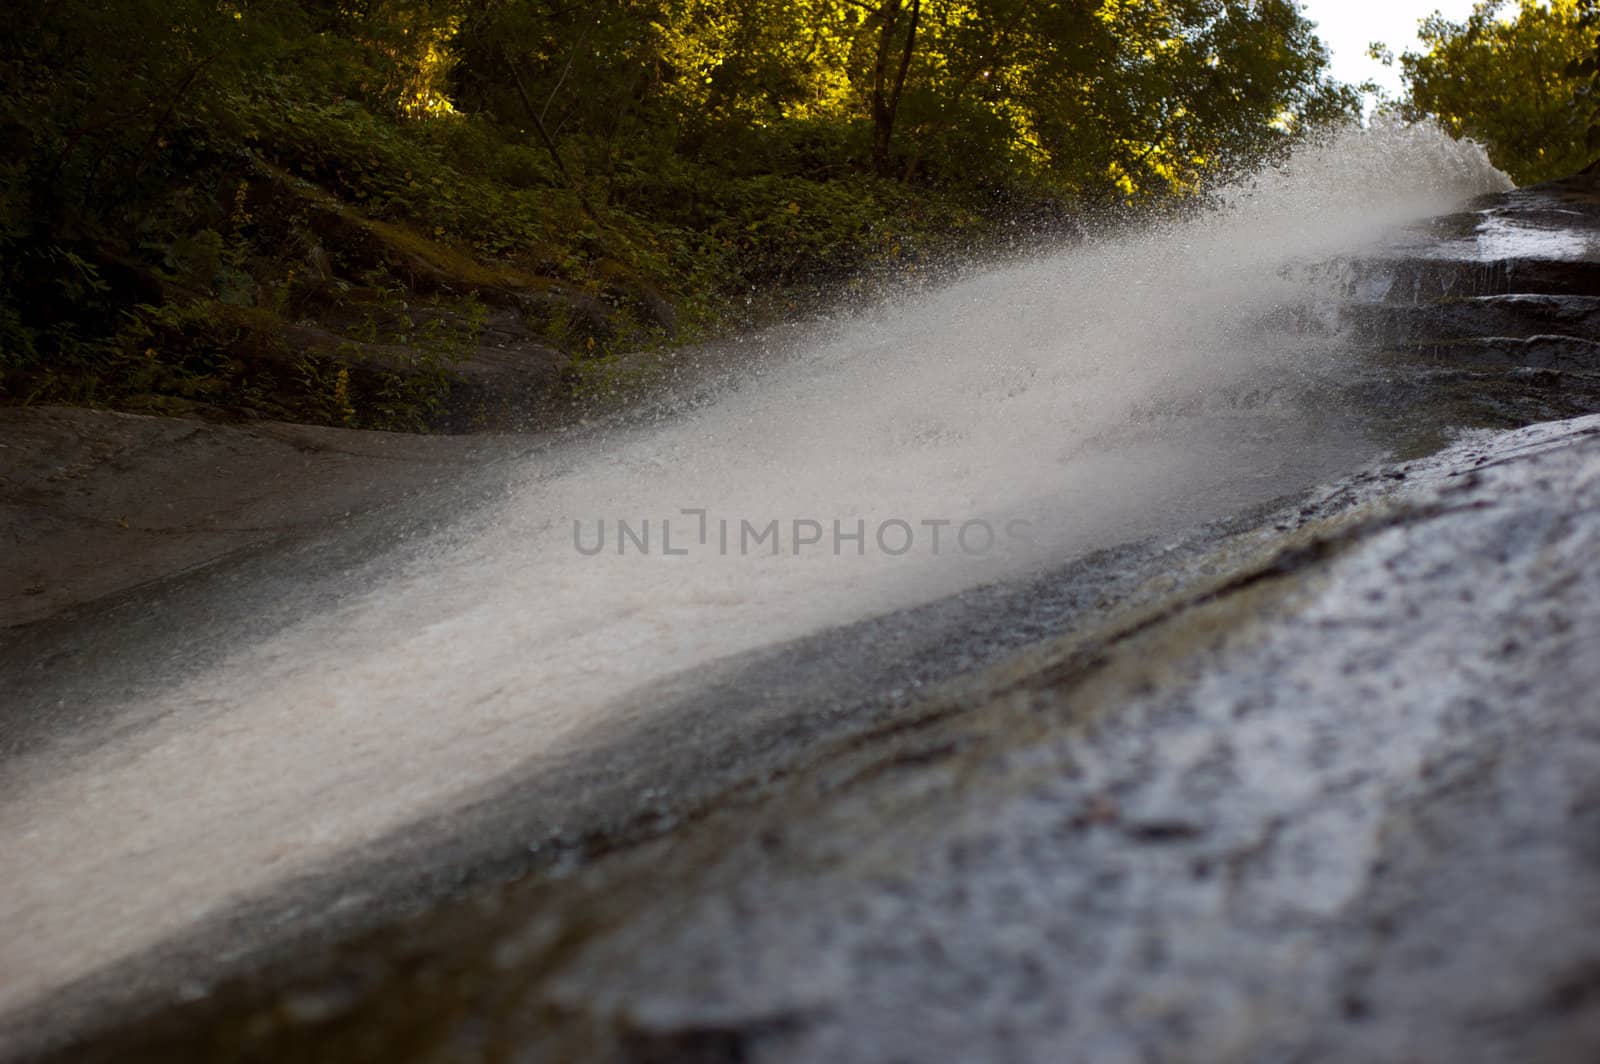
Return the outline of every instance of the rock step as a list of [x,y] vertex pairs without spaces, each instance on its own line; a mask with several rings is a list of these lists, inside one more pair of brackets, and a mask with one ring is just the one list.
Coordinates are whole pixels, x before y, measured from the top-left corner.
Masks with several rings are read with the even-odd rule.
[[1428,360],[1442,362],[1461,367],[1515,366],[1532,369],[1585,370],[1600,369],[1600,342],[1581,337],[1557,334],[1543,334],[1526,337],[1504,336],[1469,336],[1456,339],[1421,339],[1396,345],[1394,350]]
[[1410,305],[1428,304],[1439,300],[1513,294],[1583,296],[1600,295],[1600,261],[1535,258],[1517,258],[1483,261],[1449,258],[1406,257],[1347,260],[1317,268],[1331,276],[1341,297],[1355,302]]
[[1360,341],[1383,344],[1406,343],[1462,337],[1500,337],[1529,338],[1555,335],[1573,337],[1600,336],[1600,295],[1513,294],[1509,295],[1483,295],[1439,300],[1424,304],[1352,303],[1341,307],[1339,317],[1340,330]]

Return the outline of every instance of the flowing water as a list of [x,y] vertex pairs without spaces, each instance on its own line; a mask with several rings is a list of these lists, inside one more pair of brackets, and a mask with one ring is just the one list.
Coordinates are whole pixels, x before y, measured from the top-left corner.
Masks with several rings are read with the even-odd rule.
[[1348,357],[1332,324],[1337,300],[1321,262],[1358,255],[1396,227],[1507,184],[1476,149],[1427,131],[1393,129],[1346,135],[1232,191],[1219,211],[994,269],[848,317],[816,323],[780,343],[747,340],[744,367],[697,402],[545,449],[521,461],[508,488],[456,529],[342,578],[344,592],[201,670],[143,683],[118,711],[143,725],[110,741],[45,743],[5,763],[0,823],[0,1009],[147,946],[242,896],[402,824],[513,768],[569,754],[625,699],[636,706],[659,681],[720,658],[1059,564],[1101,545],[1160,536],[1309,485],[1375,456],[1358,414],[1325,400]]

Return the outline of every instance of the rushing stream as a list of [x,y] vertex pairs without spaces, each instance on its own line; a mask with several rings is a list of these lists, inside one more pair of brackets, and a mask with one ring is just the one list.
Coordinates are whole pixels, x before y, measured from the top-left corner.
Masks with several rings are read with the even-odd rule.
[[[1305,266],[1360,255],[1399,226],[1508,185],[1476,149],[1421,130],[1386,130],[1346,136],[1234,191],[1225,210],[998,268],[843,319],[819,322],[780,344],[749,340],[747,368],[661,419],[584,435],[521,460],[506,490],[446,534],[331,579],[341,593],[202,670],[81,694],[106,703],[128,698],[92,741],[43,743],[4,764],[0,833],[7,880],[0,898],[0,1010],[168,936],[238,898],[442,806],[502,773],[580,752],[613,705],[639,703],[662,680],[731,655],[1050,567],[1104,545],[1158,537],[1293,492],[1376,457],[1384,444],[1332,396],[1349,354],[1335,325],[1335,277]],[[142,725],[115,735],[118,715]]]

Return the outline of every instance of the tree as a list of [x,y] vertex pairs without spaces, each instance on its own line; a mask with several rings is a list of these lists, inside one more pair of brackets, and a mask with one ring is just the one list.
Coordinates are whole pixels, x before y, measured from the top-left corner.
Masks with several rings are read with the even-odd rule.
[[1253,165],[1309,125],[1350,111],[1353,99],[1323,78],[1328,58],[1309,23],[1289,0],[1146,0],[1111,4],[1082,0],[972,0],[962,3],[925,0],[923,42],[906,97],[911,173],[920,172],[929,158],[981,172],[997,169],[984,155],[998,160],[1003,171],[1029,173],[1049,187],[1128,200],[1184,194]]
[[1407,93],[1400,110],[1409,118],[1434,117],[1455,137],[1469,137],[1484,143],[1494,163],[1521,184],[1567,175],[1583,167],[1593,155],[1587,140],[1591,116],[1578,103],[1577,91],[1583,86],[1568,75],[1569,64],[1594,51],[1593,30],[1587,25],[1587,5],[1576,0],[1519,0],[1514,7],[1505,0],[1478,2],[1466,20],[1454,23],[1436,14],[1423,21],[1419,35],[1427,48],[1422,53],[1406,53],[1400,60]]
[[[1588,120],[1584,144],[1591,153],[1600,150],[1600,35],[1596,35],[1592,46],[1586,43],[1583,52],[1570,60],[1563,74],[1569,78],[1580,79],[1575,89],[1582,110],[1586,113]],[[1600,28],[1600,0],[1579,0],[1577,21],[1585,35]]]
[[[873,166],[879,176],[888,176],[891,166],[889,151],[893,130],[915,49],[922,8],[921,0],[884,0],[875,16],[878,22],[878,44],[872,77],[871,114],[873,125]],[[898,61],[893,57],[898,43]]]
[[[518,276],[606,297],[585,308],[530,312],[554,343],[623,342],[661,314],[662,292],[688,297],[704,322],[758,286],[832,283],[865,266],[907,262],[935,247],[966,246],[1003,220],[1068,218],[1092,204],[1159,205],[1184,199],[1288,146],[1305,127],[1349,102],[1322,77],[1327,58],[1294,0],[23,0],[0,42],[0,396],[224,395],[241,390],[238,328],[260,339],[284,316],[326,312],[339,329],[369,314],[363,302],[394,285],[463,294]],[[610,305],[632,325],[607,332],[589,320]],[[282,372],[269,367],[249,388],[273,396]]]
[[[575,117],[567,131],[575,136],[633,114],[651,129],[675,128],[688,149],[749,143],[751,131],[812,123],[863,129],[864,168],[880,176],[940,183],[1005,185],[1020,178],[1057,191],[1129,199],[1187,194],[1209,180],[1247,167],[1310,123],[1351,110],[1352,100],[1323,79],[1327,55],[1292,0],[667,0],[605,5],[505,0],[485,7],[491,18],[470,20],[462,39],[513,43],[526,68],[532,98],[588,100],[593,118]],[[461,64],[470,104],[505,98],[505,64],[491,56],[474,58],[470,43]],[[570,78],[574,42],[586,39],[575,12],[591,23],[647,25],[650,31],[619,51],[593,43],[618,36],[617,29],[596,29]],[[617,99],[609,92],[649,70],[652,88]],[[493,105],[508,121],[526,108]]]

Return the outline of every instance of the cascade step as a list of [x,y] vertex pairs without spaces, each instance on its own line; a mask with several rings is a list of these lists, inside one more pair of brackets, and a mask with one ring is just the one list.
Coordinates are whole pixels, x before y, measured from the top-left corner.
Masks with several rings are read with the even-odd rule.
[[1354,340],[1383,343],[1401,343],[1461,337],[1531,338],[1553,335],[1576,337],[1600,337],[1600,295],[1516,294],[1512,295],[1485,295],[1440,300],[1425,304],[1351,303],[1340,308],[1340,325]]

